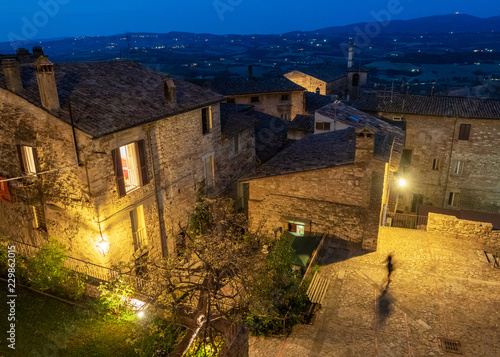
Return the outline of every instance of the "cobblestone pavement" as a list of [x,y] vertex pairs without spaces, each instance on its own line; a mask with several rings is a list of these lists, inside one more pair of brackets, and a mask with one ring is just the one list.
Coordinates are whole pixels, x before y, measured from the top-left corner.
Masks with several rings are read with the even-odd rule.
[[[321,257],[324,264],[320,272],[321,276],[331,280],[322,308],[311,325],[297,326],[288,338],[250,338],[250,357],[341,356],[458,356],[441,351],[439,338],[459,340],[465,356],[500,357],[500,270],[493,268],[488,264],[480,245],[421,231],[381,227],[377,252],[365,252],[344,242],[330,241],[326,246]],[[395,270],[389,288],[385,289],[387,278],[386,257],[392,253]]]

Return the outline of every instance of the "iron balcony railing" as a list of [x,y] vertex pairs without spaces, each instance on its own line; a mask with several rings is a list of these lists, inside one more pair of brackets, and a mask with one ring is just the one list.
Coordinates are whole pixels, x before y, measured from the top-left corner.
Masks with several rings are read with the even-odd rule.
[[411,229],[426,230],[428,220],[428,216],[426,216],[407,214],[396,213],[394,214],[387,214],[386,225],[387,226],[399,228]]
[[[140,278],[131,275],[118,272],[118,271],[82,260],[68,256],[64,264],[65,267],[76,272],[84,274],[100,281],[109,282],[117,278],[123,279],[138,290],[141,290],[144,286],[144,280]],[[14,245],[16,252],[26,257],[33,257],[40,249],[40,247],[21,242],[10,240],[10,245]]]

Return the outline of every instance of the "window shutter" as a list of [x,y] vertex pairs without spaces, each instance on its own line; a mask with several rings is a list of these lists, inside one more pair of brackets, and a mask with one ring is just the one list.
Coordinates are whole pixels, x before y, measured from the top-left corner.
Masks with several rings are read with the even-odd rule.
[[21,145],[17,145],[17,148],[20,165],[21,171],[23,174],[27,171],[25,169]]
[[116,149],[112,150],[112,156],[114,164],[115,175],[117,183],[119,196],[120,197],[126,196],[125,183],[123,175],[123,170],[121,162],[121,156],[119,150],[120,149]]
[[33,147],[32,149],[34,161],[35,163],[35,169],[37,173],[41,172],[39,164],[38,155],[37,153],[37,149]]
[[145,144],[144,140],[141,140],[137,142],[137,143],[139,158],[140,169],[142,186],[143,186],[149,183],[148,170],[146,153],[145,148]]

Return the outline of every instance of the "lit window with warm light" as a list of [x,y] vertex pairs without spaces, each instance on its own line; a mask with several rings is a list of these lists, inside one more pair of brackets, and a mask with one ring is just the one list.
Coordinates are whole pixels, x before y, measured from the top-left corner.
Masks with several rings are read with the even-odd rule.
[[139,187],[140,185],[140,179],[138,165],[137,161],[136,147],[136,143],[132,143],[125,146],[120,147],[120,153],[121,161],[126,192],[129,192]]

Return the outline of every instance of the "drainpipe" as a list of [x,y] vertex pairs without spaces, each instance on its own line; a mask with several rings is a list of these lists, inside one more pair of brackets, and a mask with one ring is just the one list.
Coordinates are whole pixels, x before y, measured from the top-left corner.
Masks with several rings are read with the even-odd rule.
[[447,206],[446,205],[447,195],[446,196],[448,185],[451,168],[452,162],[452,156],[454,145],[456,129],[458,119],[455,119],[454,127],[453,132],[449,157],[449,161],[447,171],[444,188],[443,203],[443,207]]

